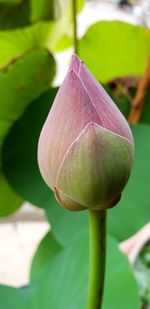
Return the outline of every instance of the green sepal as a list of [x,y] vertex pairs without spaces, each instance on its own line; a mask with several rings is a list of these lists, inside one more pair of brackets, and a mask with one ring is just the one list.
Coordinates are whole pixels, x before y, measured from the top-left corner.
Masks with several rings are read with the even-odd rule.
[[69,201],[65,200],[65,195],[82,207],[89,208],[97,210],[109,208],[114,206],[118,200],[129,178],[133,162],[133,146],[129,140],[109,131],[94,123],[89,123],[69,148],[62,162],[57,175],[56,186],[57,190],[62,192],[64,196],[63,201],[66,205]]

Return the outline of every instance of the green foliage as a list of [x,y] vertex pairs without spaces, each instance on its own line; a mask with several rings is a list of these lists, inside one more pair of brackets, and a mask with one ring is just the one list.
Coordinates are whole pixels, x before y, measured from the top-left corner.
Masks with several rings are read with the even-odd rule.
[[[52,80],[54,76],[55,70],[54,59],[46,50],[38,49],[26,54],[21,58],[16,61],[14,61],[0,71],[0,89],[1,87],[0,98],[1,102],[0,111],[1,119],[10,122],[14,122],[22,113],[30,102],[37,97],[44,91],[49,88],[49,84]],[[18,103],[21,102],[21,104]]]
[[[73,30],[72,7],[72,0],[26,0],[12,1],[0,1],[0,30],[6,30],[0,32],[0,64],[4,65],[7,61],[11,61],[12,57],[16,57],[20,55],[20,52],[26,52],[26,50],[31,49],[37,47],[42,47],[46,48],[51,51],[61,50],[72,45],[73,39]],[[77,12],[80,12],[84,5],[85,0],[77,0]]]
[[[55,20],[62,15],[63,15],[62,9],[64,9],[65,5],[66,4],[61,5],[59,0],[49,0],[51,1],[45,0],[11,0],[6,1],[2,0],[4,1],[0,1],[0,29],[11,29],[21,27],[23,27],[39,21],[46,21]],[[70,0],[67,1],[70,2]]]
[[[39,135],[45,119],[49,110],[50,105],[54,99],[57,89],[53,89],[48,91],[31,104],[24,114],[21,119],[17,121],[13,130],[13,127],[9,135],[16,134],[12,137],[10,137],[12,156],[10,151],[8,151],[9,145],[5,145],[3,151],[3,157],[5,162],[10,160],[10,165],[16,169],[17,177],[12,176],[16,183],[15,187],[19,185],[19,189],[17,191],[25,200],[27,195],[30,197],[33,203],[41,207],[47,207],[51,200],[55,201],[52,194],[50,190],[45,184],[40,174],[37,164],[37,147]],[[18,135],[18,128],[17,131],[18,124],[22,133]],[[21,187],[17,180],[21,179]],[[31,178],[27,180],[29,173]],[[40,195],[40,203],[38,202]],[[23,139],[24,143],[21,143]],[[18,159],[16,161],[16,155]],[[38,194],[36,198],[36,193]],[[34,197],[32,200],[32,195]],[[6,149],[7,155],[5,152]],[[22,171],[24,174],[23,176]]]
[[[42,48],[46,49],[50,52],[54,51],[57,46],[59,42],[63,41],[64,35],[68,38],[67,29],[69,28],[68,23],[71,22],[65,19],[61,18],[60,20],[53,22],[41,22],[22,28],[12,30],[0,31],[0,68],[6,66],[10,62],[30,51],[34,50],[38,48]],[[70,35],[72,38],[72,31]]]
[[[56,308],[72,309],[85,308],[87,290],[88,262],[88,220],[86,211],[72,213],[62,208],[55,199],[54,195],[44,182],[40,174],[37,163],[37,147],[39,135],[42,127],[58,89],[49,89],[55,74],[55,63],[52,52],[64,49],[72,45],[73,28],[71,0],[59,0],[55,1],[41,0],[0,0],[0,141],[0,216],[5,216],[10,214],[18,208],[24,199],[29,201],[39,207],[44,208],[48,219],[52,227],[53,235],[50,231],[42,241],[34,257],[30,273],[31,282],[29,286],[18,289],[4,286],[0,286],[0,308],[5,309],[41,309]],[[141,75],[144,71],[150,49],[150,30],[116,21],[114,22],[100,22],[90,27],[80,42],[79,50],[80,55],[97,78],[104,83],[119,76]],[[132,128],[135,139],[136,151],[135,165],[132,176],[119,204],[116,208],[109,210],[108,217],[108,231],[118,240],[122,240],[133,234],[149,220],[149,189],[150,169],[149,165],[150,151],[150,146],[148,142],[150,134],[150,126],[138,125]],[[140,305],[137,286],[131,269],[126,258],[119,252],[117,243],[113,238],[108,237],[108,246],[106,282],[103,309],[139,309]],[[149,255],[145,252],[139,259],[136,266],[136,271],[142,279],[141,294],[145,302],[149,301],[148,279],[149,271],[148,266],[145,261]],[[127,118],[130,108],[130,101],[124,94],[117,98],[116,103]],[[150,125],[149,100],[149,93],[148,91],[140,121]],[[78,13],[82,8],[85,0],[78,0]],[[110,93],[114,98],[114,92],[109,88]]]
[[20,1],[0,1],[0,29],[8,29],[13,28],[22,27],[29,24],[30,22],[30,7],[29,0],[24,0]]
[[[66,15],[66,18],[72,19],[72,1],[70,0],[50,0],[52,1],[46,0],[30,0],[31,4],[31,20],[32,22],[36,22],[42,20],[48,20],[46,21],[53,20],[63,18],[64,18],[64,15]],[[77,0],[77,10],[78,12],[82,9],[84,4],[84,0]]]
[[[26,27],[22,29],[9,30],[5,31],[0,31],[0,47],[1,45],[0,54],[0,68],[3,68],[16,61],[18,58],[23,57],[27,53],[32,52],[38,49],[42,48],[47,49],[47,37],[48,33],[50,36],[50,29],[52,32],[55,28],[56,27],[53,28],[49,22],[49,24],[45,23],[40,23],[30,27]],[[49,44],[51,45],[53,42],[53,40],[49,38],[50,40]],[[39,35],[40,32],[40,37]]]
[[[27,287],[16,290],[12,288],[2,286],[0,287],[1,305],[3,309],[11,308],[14,309],[27,308],[46,309],[50,308],[61,309],[73,309],[86,308],[86,298],[88,279],[88,233],[87,229],[84,229],[72,236],[68,247],[63,249],[49,232],[40,245],[32,264],[31,275],[31,284]],[[133,274],[126,257],[122,255],[115,240],[109,237],[108,242],[106,268],[107,269],[106,276],[104,300],[102,309],[114,309],[118,308],[127,309],[139,309],[139,296],[137,286]],[[128,297],[126,297],[125,291],[128,290]],[[42,259],[44,255],[47,259]]]
[[4,309],[10,309],[8,308],[15,309],[25,309],[25,303],[23,298],[21,294],[21,291],[11,287],[1,286],[0,287],[0,291],[1,303],[1,307]]
[[105,83],[110,80],[117,77],[124,76],[138,76],[143,74],[146,65],[150,50],[150,31],[139,26],[134,26],[127,23],[116,21],[101,21],[91,26],[88,30],[84,36],[80,41],[80,56],[85,62],[94,75],[103,83]]

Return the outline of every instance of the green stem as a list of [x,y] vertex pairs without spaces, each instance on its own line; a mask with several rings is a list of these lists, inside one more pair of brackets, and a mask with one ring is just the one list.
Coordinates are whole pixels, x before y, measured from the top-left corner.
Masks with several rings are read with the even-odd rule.
[[73,31],[74,47],[74,51],[78,56],[78,45],[77,30],[77,2],[76,0],[72,0],[73,17]]
[[88,300],[88,304],[87,308],[90,309],[101,309],[104,285],[105,263],[106,241],[106,212],[105,210],[99,211],[95,211],[89,210],[89,214],[90,242],[90,268],[89,281]]

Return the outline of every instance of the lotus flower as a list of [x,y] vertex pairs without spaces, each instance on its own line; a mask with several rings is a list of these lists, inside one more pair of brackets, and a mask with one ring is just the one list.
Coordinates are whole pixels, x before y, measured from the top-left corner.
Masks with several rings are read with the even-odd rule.
[[126,120],[100,84],[96,80],[85,66],[83,62],[74,54],[69,70],[65,79],[57,94],[51,109],[41,132],[38,148],[38,162],[41,173],[46,183],[55,193],[57,199],[62,206],[71,210],[81,210],[89,208],[95,210],[99,210],[113,207],[118,201],[130,175],[133,162],[133,158],[134,146],[132,134]]

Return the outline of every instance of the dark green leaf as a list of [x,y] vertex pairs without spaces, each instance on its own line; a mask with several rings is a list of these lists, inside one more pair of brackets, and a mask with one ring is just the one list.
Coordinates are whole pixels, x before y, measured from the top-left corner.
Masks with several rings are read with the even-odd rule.
[[143,106],[141,115],[140,120],[141,123],[145,123],[149,125],[150,125],[150,86],[149,88],[144,99],[144,104]]
[[23,0],[21,1],[0,1],[0,29],[11,29],[25,26],[29,24],[30,24],[30,5],[29,0]]
[[59,1],[60,0],[28,0],[10,1],[6,1],[2,0],[4,1],[0,1],[0,29],[10,29],[23,27],[31,24],[32,23],[44,20],[48,21],[53,20],[54,20],[61,17],[61,7]]

